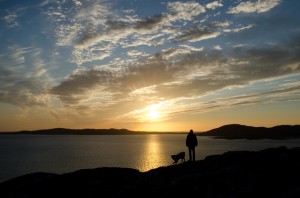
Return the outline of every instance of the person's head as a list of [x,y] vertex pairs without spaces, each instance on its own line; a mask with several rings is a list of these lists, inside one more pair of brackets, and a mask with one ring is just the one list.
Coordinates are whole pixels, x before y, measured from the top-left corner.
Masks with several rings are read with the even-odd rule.
[[193,131],[194,130],[190,129],[190,133],[193,133]]

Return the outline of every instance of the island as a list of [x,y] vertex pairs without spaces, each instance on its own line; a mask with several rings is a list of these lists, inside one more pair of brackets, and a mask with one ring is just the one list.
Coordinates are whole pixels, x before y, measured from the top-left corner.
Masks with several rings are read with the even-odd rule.
[[21,197],[35,198],[72,197],[86,197],[90,198],[103,197],[119,198],[128,197],[148,198],[173,197],[194,197],[213,198],[222,197],[226,198],[233,197],[300,197],[300,147],[288,148],[282,146],[275,148],[270,148],[258,151],[229,151],[222,154],[209,156],[202,160],[191,162],[185,162],[173,165],[153,169],[146,172],[141,172],[135,169],[118,167],[113,168],[103,167],[92,169],[84,169],[73,172],[61,174],[38,172],[22,176],[0,183],[0,198]]

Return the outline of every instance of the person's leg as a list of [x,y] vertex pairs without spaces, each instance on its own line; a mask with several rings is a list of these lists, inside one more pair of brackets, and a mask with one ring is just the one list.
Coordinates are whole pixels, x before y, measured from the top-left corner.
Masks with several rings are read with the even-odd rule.
[[192,159],[192,148],[190,147],[188,147],[189,151],[189,161],[193,160]]
[[195,160],[195,147],[192,147],[193,159],[194,162]]

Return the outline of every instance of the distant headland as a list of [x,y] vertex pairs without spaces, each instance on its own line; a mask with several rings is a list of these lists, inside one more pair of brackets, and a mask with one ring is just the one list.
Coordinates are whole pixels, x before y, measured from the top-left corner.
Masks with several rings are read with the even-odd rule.
[[300,138],[300,125],[281,125],[269,128],[265,127],[258,127],[248,126],[237,124],[231,124],[229,125],[225,125],[202,133],[198,133],[199,136],[211,136],[215,138],[224,139],[278,139],[295,139]]
[[[300,125],[283,125],[275,126],[270,128],[264,127],[259,127],[249,126],[237,124],[229,124],[204,132],[194,132],[199,136],[208,136],[213,138],[226,139],[263,139],[295,139],[300,138]],[[6,132],[0,132],[0,134],[13,134],[36,135],[132,135],[155,134],[183,134],[188,132],[160,132],[138,131],[133,131],[126,129],[117,129],[113,128],[107,129],[78,129],[56,128],[51,129],[47,129],[28,131]]]
[[122,135],[133,134],[137,133],[126,129],[117,129],[113,128],[107,129],[78,129],[58,128],[53,128],[51,129],[47,129],[35,130],[31,131],[27,130],[14,132],[4,132],[0,133],[1,134],[22,134],[35,135],[33,134],[40,135]]
[[53,129],[49,129],[33,130],[31,131],[27,130],[12,132],[0,132],[0,136],[2,134],[14,134],[35,135],[132,135],[151,134],[166,134],[183,133],[181,132],[165,132],[145,131],[133,131],[126,129],[117,129],[113,128],[107,129],[78,129],[58,128],[51,128]]

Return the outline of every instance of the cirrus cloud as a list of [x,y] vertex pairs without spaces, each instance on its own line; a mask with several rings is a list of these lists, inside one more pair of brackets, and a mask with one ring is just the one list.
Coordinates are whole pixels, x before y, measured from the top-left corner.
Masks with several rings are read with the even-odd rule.
[[252,13],[256,12],[257,13],[261,13],[266,12],[277,6],[281,1],[282,0],[257,0],[253,1],[248,1],[239,3],[238,5],[229,9],[228,13],[234,14],[243,13]]

